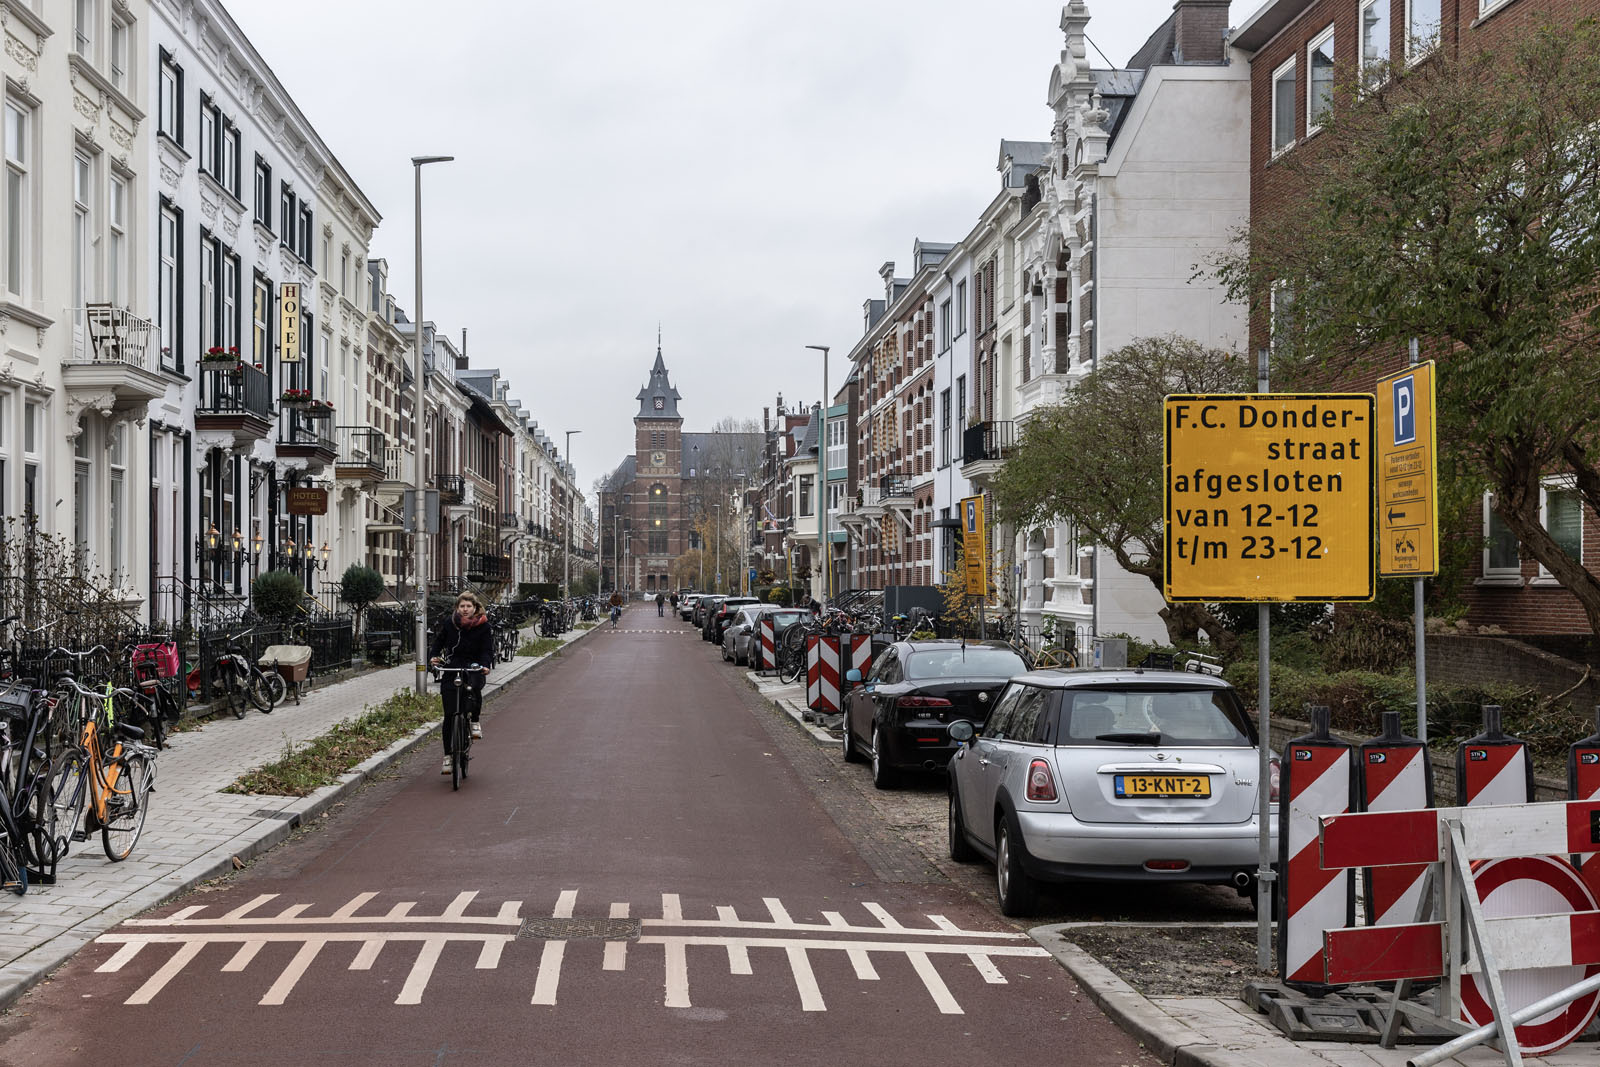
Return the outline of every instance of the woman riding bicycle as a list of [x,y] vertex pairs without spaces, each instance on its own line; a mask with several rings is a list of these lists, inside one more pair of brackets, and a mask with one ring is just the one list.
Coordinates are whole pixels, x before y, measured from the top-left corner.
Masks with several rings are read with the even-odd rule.
[[[471,717],[473,738],[482,738],[480,722],[482,690],[494,652],[493,632],[481,602],[475,593],[465,590],[458,598],[454,612],[440,627],[429,650],[430,664],[452,668],[481,667],[481,673],[466,675],[463,686],[446,685],[442,687],[444,718],[441,735],[445,746],[445,755],[441,774],[450,774],[452,767],[450,742],[455,716],[465,710]],[[467,709],[456,706],[464,698],[468,704]]]

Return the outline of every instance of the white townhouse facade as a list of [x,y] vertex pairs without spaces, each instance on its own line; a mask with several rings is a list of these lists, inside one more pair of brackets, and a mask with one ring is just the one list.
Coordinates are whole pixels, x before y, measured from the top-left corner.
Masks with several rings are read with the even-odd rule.
[[[154,237],[153,307],[162,331],[162,367],[172,382],[153,409],[152,492],[172,505],[155,508],[154,565],[157,617],[170,622],[200,594],[244,596],[254,575],[275,567],[299,572],[313,592],[325,592],[318,580],[334,579],[334,541],[342,562],[360,558],[359,507],[335,490],[337,412],[359,412],[358,385],[362,275],[354,261],[362,258],[379,217],[218,0],[151,0],[151,28],[144,56],[151,70],[152,120],[145,131],[159,178],[145,203]],[[342,288],[336,271],[347,245],[350,256]]]
[[940,270],[933,282],[932,299],[936,311],[932,395],[933,472],[931,573],[936,584],[958,576],[961,544],[960,500],[973,494],[971,481],[963,474],[963,435],[967,422],[968,382],[974,366],[974,331],[972,318],[974,259],[968,242],[980,234],[976,230],[968,240],[957,244],[940,263]]
[[[0,30],[4,35],[4,209],[0,211],[0,506],[7,546],[25,529],[70,547],[80,572],[93,574],[129,610],[141,610],[150,584],[149,517],[140,488],[150,475],[146,406],[164,390],[147,284],[151,228],[137,206],[148,196],[151,179],[146,119],[150,67],[143,59],[151,25],[140,4],[11,0],[0,7]],[[1,594],[9,601],[12,571]]]
[[[1139,337],[1178,334],[1219,348],[1240,350],[1246,341],[1246,311],[1196,273],[1249,219],[1249,67],[1241,55],[1225,47],[1227,0],[1178,0],[1171,15],[1121,70],[1095,70],[1088,61],[1088,4],[1074,0],[1063,9],[1064,49],[1050,79],[1049,100],[1054,113],[1051,142],[1032,194],[1038,201],[1011,231],[1016,259],[1004,273],[1001,318],[1002,375],[1015,398],[1015,418],[1025,423],[1030,411],[1060,399],[1104,355]],[[1020,534],[1016,548],[1023,566],[1023,618],[1034,625],[1048,617],[1075,630],[1081,650],[1093,634],[1125,632],[1146,640],[1166,642],[1160,591],[1149,581],[1121,570],[1109,549],[1080,540],[1074,523],[1066,522]]]

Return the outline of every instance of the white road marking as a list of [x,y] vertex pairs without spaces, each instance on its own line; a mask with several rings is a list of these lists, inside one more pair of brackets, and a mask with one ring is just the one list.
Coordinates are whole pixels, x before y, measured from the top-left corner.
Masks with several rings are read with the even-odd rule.
[[237,919],[242,918],[255,909],[276,898],[278,894],[261,894],[222,917],[226,919]]
[[382,939],[365,940],[348,969],[353,970],[369,970],[374,964],[385,943]]
[[443,937],[428,937],[425,941],[400,993],[395,1000],[395,1004],[419,1004],[447,939]]
[[457,919],[463,916],[467,907],[477,895],[476,889],[459,893],[440,915],[440,919]]
[[998,968],[988,956],[978,953],[969,954],[970,960],[988,984],[1008,984],[1007,980]]
[[552,917],[562,919],[569,919],[573,917],[576,903],[577,890],[562,890],[559,895]]
[[664,1006],[670,1008],[686,1008],[692,1006],[689,998],[686,947],[683,941],[664,942],[665,974]]
[[492,970],[498,967],[505,942],[496,940],[492,941],[485,940],[474,968],[481,970]]
[[942,1014],[964,1014],[963,1010],[950,993],[948,988],[934,967],[927,953],[920,951],[908,952],[908,959],[919,976]]
[[184,907],[173,914],[172,919],[175,921],[181,921],[206,909],[204,905]]
[[764,898],[764,903],[772,916],[774,925],[787,926],[793,926],[794,922],[779,899],[775,898]]
[[365,904],[377,896],[377,892],[364,892],[359,894],[333,913],[332,918],[338,919],[351,917]]
[[803,947],[791,946],[787,950],[787,955],[801,1000],[802,1011],[825,1011],[826,1008],[806,951]]
[[245,970],[266,943],[264,940],[257,939],[244,941],[237,952],[222,968],[222,972],[239,972]]
[[261,921],[274,921],[278,922],[291,920],[297,918],[311,906],[309,904],[303,903],[293,905],[273,919]]
[[944,916],[936,914],[931,914],[927,916],[932,923],[938,928],[946,932],[958,932],[959,928]]
[[[607,941],[603,953],[603,969],[609,971],[618,971],[625,970],[626,964],[627,941]],[[609,917],[613,919],[625,919],[629,917],[630,905],[626,902],[610,904]]]
[[145,942],[132,942],[123,945],[107,960],[96,969],[96,973],[113,973],[118,971],[136,956],[144,946]]
[[829,927],[834,928],[848,928],[848,921],[843,917],[842,913],[835,911],[823,911],[822,914]]
[[520,925],[520,910],[523,902],[519,900],[509,900],[502,903],[497,915],[498,919],[508,923],[514,921]]
[[874,902],[863,902],[864,909],[878,918],[883,928],[897,931],[904,929],[902,924],[880,905]]
[[[680,925],[683,921],[680,896],[676,894],[662,893],[662,924]],[[652,920],[643,920],[647,925]]]
[[124,1004],[147,1004],[201,951],[206,942],[200,941],[192,941],[180,945],[174,955],[164,964],[137,990],[126,1000]]
[[535,987],[531,1002],[535,1005],[554,1006],[557,1002],[557,991],[566,945],[566,941],[546,941],[544,946],[539,965]]
[[847,949],[847,956],[853,967],[856,977],[861,980],[878,980],[879,976],[871,961],[869,953],[862,949]]
[[323,939],[313,939],[305,942],[288,965],[258,1003],[263,1006],[282,1005],[290,993],[326,943]]

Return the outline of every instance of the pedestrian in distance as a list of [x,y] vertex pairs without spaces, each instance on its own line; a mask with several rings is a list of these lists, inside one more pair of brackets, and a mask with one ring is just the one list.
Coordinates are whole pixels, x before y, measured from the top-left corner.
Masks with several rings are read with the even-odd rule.
[[658,611],[658,617],[664,617],[666,599],[663,593],[658,592],[655,601]]
[[670,597],[670,607],[676,612],[679,606],[679,595],[675,592]]
[[450,684],[440,686],[445,710],[441,734],[446,749],[441,773],[449,775],[453,767],[449,746],[456,715],[470,714],[473,739],[482,738],[480,719],[483,687],[493,659],[494,641],[492,626],[477,595],[469,590],[459,594],[454,611],[439,627],[429,649],[430,664],[454,668],[481,667],[481,672],[466,675],[461,686]]

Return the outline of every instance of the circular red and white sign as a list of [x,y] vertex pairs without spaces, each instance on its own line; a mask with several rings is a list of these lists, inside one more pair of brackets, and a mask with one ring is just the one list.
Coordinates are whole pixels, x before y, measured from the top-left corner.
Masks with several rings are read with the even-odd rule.
[[[1559,914],[1597,910],[1596,900],[1577,871],[1568,862],[1555,856],[1505,858],[1474,864],[1474,881],[1485,919]],[[1542,1056],[1567,1045],[1585,1029],[1600,1007],[1600,990],[1515,1027],[1515,1036],[1525,1055]],[[1503,988],[1512,1013],[1600,972],[1600,965],[1544,967],[1500,972]],[[1462,978],[1461,993],[1463,1013],[1472,1025],[1482,1026],[1493,1020],[1493,1012],[1475,975]]]

